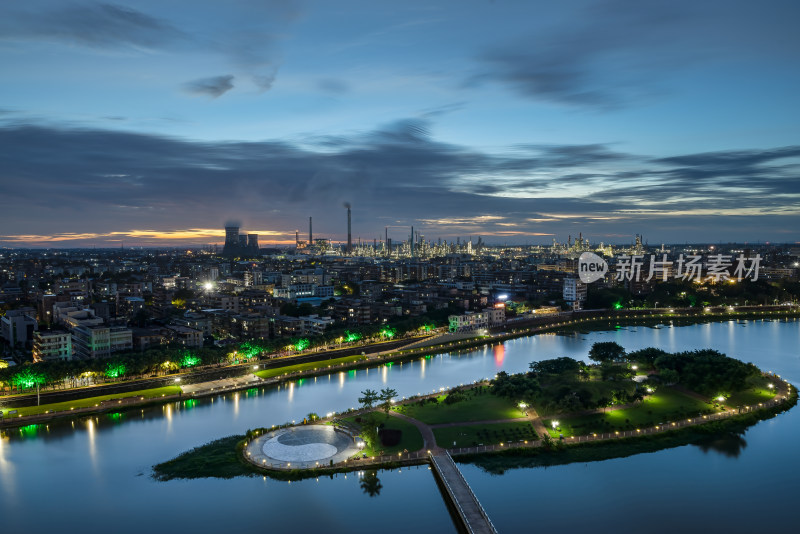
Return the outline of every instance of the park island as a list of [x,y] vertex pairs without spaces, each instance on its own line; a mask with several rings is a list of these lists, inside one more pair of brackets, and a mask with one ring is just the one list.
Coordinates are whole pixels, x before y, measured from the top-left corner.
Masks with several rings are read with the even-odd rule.
[[797,401],[797,390],[779,376],[710,349],[670,353],[654,347],[629,352],[615,342],[597,342],[588,353],[589,363],[567,357],[531,362],[527,373],[514,374],[498,373],[495,378],[402,399],[393,388],[362,391],[358,407],[343,413],[309,413],[301,423],[253,429],[243,435],[226,437],[190,451],[154,467],[154,478],[161,479],[258,475],[291,480],[336,473],[432,463],[449,492],[446,476],[449,465],[436,467],[444,458],[476,463],[488,471],[501,472],[512,467],[591,461],[646,452],[692,443],[708,443],[741,433],[749,426],[791,408]]

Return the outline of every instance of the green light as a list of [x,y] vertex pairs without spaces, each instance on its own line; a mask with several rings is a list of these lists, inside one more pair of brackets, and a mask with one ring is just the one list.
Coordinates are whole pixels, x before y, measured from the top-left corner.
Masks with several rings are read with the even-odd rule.
[[621,309],[623,308],[623,304],[622,306],[621,302],[617,302],[613,304],[615,310],[616,309]]
[[181,367],[192,367],[197,365],[201,363],[201,359],[190,351],[186,351],[183,355],[180,362]]
[[381,331],[381,335],[390,339],[394,337],[397,333],[396,329],[388,326],[384,327]]
[[11,380],[12,384],[21,389],[26,389],[36,387],[37,385],[43,385],[46,381],[44,375],[40,372],[29,367],[25,367],[19,372],[13,376]]
[[257,343],[252,341],[245,341],[241,346],[239,350],[239,354],[243,355],[246,359],[250,359],[256,357],[265,350],[264,348]]
[[345,332],[345,341],[348,342],[353,342],[358,340],[361,339],[361,335],[357,333],[351,332],[347,329]]
[[106,368],[105,373],[107,377],[112,378],[117,378],[123,376],[126,372],[126,366],[121,363],[109,363]]
[[34,424],[24,426],[19,429],[23,437],[35,437],[38,432],[38,426],[40,425]]
[[310,346],[310,342],[307,338],[303,338],[298,340],[295,344],[295,349],[298,351],[302,351],[309,347]]

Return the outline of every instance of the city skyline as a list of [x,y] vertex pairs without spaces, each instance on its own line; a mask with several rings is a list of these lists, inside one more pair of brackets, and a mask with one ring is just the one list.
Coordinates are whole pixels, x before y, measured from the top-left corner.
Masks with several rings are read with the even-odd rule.
[[386,226],[394,240],[408,239],[410,225],[430,239],[482,238],[489,244],[545,244],[581,234],[593,242],[629,244],[640,233],[652,243],[800,242],[800,125],[795,99],[800,79],[794,58],[800,39],[792,25],[800,10],[794,2],[773,1],[759,7],[746,2],[666,3],[646,6],[625,2],[573,2],[565,5],[519,2],[443,2],[394,6],[357,2],[239,2],[225,6],[148,2],[103,3],[44,1],[0,7],[0,173],[1,247],[190,246],[224,242],[224,221],[235,218],[264,245],[294,243],[296,229],[303,237],[309,216],[314,218],[315,236],[346,242],[345,202],[353,205],[353,239],[382,240]]

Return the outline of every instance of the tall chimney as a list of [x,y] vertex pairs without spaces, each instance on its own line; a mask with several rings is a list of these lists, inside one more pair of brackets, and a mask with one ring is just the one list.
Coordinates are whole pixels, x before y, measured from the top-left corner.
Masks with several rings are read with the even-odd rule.
[[352,247],[351,224],[351,208],[348,204],[347,209],[347,253],[350,254],[352,253]]
[[299,246],[299,232],[300,231],[296,230],[296,247]]
[[312,223],[312,217],[309,217],[309,244],[310,246],[313,242]]

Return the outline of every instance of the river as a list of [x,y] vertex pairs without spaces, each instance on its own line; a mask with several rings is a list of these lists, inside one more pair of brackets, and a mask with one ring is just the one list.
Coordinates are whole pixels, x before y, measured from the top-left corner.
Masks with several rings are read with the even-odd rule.
[[[630,351],[653,345],[668,351],[714,348],[800,384],[800,320],[783,321],[733,321],[678,327],[628,327],[566,336],[537,335],[462,353],[436,355],[413,362],[299,380],[287,385],[180,402],[128,412],[4,431],[0,437],[0,517],[5,531],[159,532],[178,529],[194,532],[213,532],[233,529],[293,529],[300,532],[455,532],[454,525],[427,466],[379,471],[380,493],[370,497],[357,473],[289,483],[256,477],[157,482],[150,477],[151,466],[216,438],[302,418],[309,412],[339,411],[355,406],[361,389],[392,387],[405,397],[492,376],[500,370],[515,372],[526,370],[530,361],[562,356],[583,358],[594,341],[617,341]],[[750,428],[740,441],[719,450],[688,446],[620,459],[547,468],[513,469],[494,476],[471,464],[460,467],[500,532],[524,532],[548,528],[570,532],[580,530],[641,529],[650,532],[750,531],[761,528],[794,528],[799,515],[793,505],[800,493],[793,475],[800,464],[794,452],[800,437],[800,410],[796,409]]]

